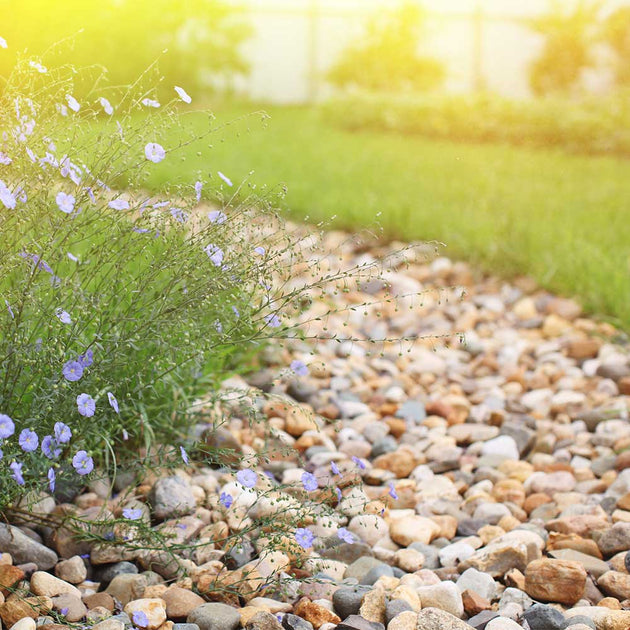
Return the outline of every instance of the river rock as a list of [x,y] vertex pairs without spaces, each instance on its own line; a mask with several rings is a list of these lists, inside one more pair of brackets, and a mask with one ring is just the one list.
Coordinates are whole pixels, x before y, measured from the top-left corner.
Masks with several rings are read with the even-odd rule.
[[541,559],[530,563],[527,567],[525,573],[525,590],[532,598],[544,601],[550,601],[573,605],[583,597],[587,575],[583,566],[576,562],[551,559]]

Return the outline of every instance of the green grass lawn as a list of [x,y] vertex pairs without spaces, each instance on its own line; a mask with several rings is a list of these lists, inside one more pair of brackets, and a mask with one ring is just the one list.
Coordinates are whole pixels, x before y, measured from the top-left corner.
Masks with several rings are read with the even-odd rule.
[[[237,183],[248,177],[260,187],[286,184],[289,190],[282,204],[297,217],[307,216],[318,220],[336,216],[336,224],[350,229],[380,221],[387,237],[435,240],[445,242],[444,255],[478,264],[489,271],[506,275],[529,274],[549,289],[581,299],[590,311],[607,315],[626,328],[630,328],[630,162],[617,159],[568,155],[559,150],[533,150],[504,146],[461,144],[369,132],[359,133],[346,132],[327,124],[316,110],[297,108],[267,108],[271,118],[263,123],[260,116],[251,116],[219,131],[186,151],[186,160],[166,160],[154,169],[148,185],[157,190],[169,183],[194,181],[196,171],[215,174],[219,169]],[[251,108],[221,106],[216,110],[218,122],[232,120]],[[189,124],[201,131],[207,127],[207,114],[186,116]]]

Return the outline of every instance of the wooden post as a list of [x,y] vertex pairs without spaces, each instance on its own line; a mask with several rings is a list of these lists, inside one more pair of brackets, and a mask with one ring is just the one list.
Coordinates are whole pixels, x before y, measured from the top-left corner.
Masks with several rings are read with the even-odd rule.
[[310,0],[308,12],[308,48],[307,52],[308,60],[308,101],[312,104],[317,101],[319,80],[318,73],[318,10],[317,0]]
[[483,41],[484,15],[481,0],[477,1],[473,16],[473,85],[475,91],[480,92],[486,88],[483,67]]

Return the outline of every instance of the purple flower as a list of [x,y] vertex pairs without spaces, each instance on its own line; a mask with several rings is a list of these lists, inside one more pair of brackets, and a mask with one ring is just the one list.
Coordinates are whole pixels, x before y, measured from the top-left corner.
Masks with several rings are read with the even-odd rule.
[[7,308],[8,312],[12,319],[15,319],[15,316],[13,311],[11,307],[9,302],[5,299],[5,304]]
[[23,451],[28,452],[33,452],[38,448],[39,444],[39,439],[36,432],[30,429],[26,428],[21,431],[18,440],[18,442]]
[[79,450],[74,456],[72,460],[72,464],[78,474],[82,475],[86,475],[90,473],[94,468],[94,463],[92,458],[88,454],[85,450]]
[[393,481],[392,483],[391,481],[389,484],[389,490],[388,494],[395,500],[399,498],[397,493],[396,492]]
[[238,482],[244,486],[248,488],[253,488],[256,484],[258,480],[258,476],[257,473],[250,469],[245,469],[238,472],[236,476]]
[[41,442],[41,449],[43,453],[47,458],[52,459],[56,459],[61,453],[62,449],[58,445],[55,439],[50,435],[45,435]]
[[224,256],[224,252],[217,246],[213,244],[208,244],[204,249],[204,251],[208,256],[215,266],[221,266]]
[[54,493],[55,489],[56,475],[54,470],[51,466],[48,471],[47,476],[49,483],[49,488],[51,493]]
[[52,269],[45,261],[41,260],[39,260],[38,267],[48,273],[54,275],[54,273]]
[[184,89],[178,86],[175,86],[174,88],[176,92],[182,101],[188,104],[190,104],[192,99],[191,98],[186,92]]
[[203,184],[201,181],[196,181],[194,187],[197,202],[200,202],[201,198],[201,195]]
[[214,323],[215,328],[219,334],[222,334],[223,332],[223,327],[221,322],[217,319]]
[[12,159],[7,155],[3,152],[0,151],[0,164],[3,165],[8,165],[12,163]]
[[74,111],[74,112],[78,112],[80,109],[80,105],[76,99],[71,95],[66,95],[66,100],[70,109]]
[[56,196],[56,202],[58,206],[61,211],[67,214],[71,214],[73,212],[75,204],[75,198],[73,195],[64,193],[65,192],[59,192]]
[[132,613],[132,623],[136,626],[140,628],[148,628],[149,622],[147,615],[143,611],[137,610]]
[[181,458],[185,465],[189,465],[189,457],[186,451],[183,446],[180,446],[180,452]]
[[303,486],[306,491],[313,491],[318,489],[318,483],[316,478],[313,474],[308,472],[304,472],[301,477],[301,479]]
[[114,111],[112,106],[108,99],[107,99],[103,97],[99,97],[99,102],[103,108],[106,114],[111,115],[112,115]]
[[219,499],[219,502],[227,508],[229,509],[233,503],[233,497],[229,494],[225,492],[222,492]]
[[340,471],[336,463],[335,462],[331,462],[331,471],[333,474],[334,475],[340,475]]
[[25,483],[22,474],[23,463],[17,462],[13,462],[8,466],[12,471],[12,475],[13,479],[20,485],[24,485]]
[[355,456],[352,456],[352,460],[360,469],[364,470],[366,467],[365,463],[359,458]]
[[355,541],[353,534],[347,530],[348,529],[342,527],[338,529],[337,534],[338,538],[343,541],[352,545]]
[[93,398],[85,393],[81,393],[77,398],[77,404],[78,410],[80,414],[86,417],[92,417],[95,412],[95,402]]
[[213,210],[208,213],[208,218],[211,223],[222,224],[227,220],[227,216],[221,211],[217,210]]
[[80,380],[83,374],[84,369],[80,362],[75,360],[71,360],[66,363],[62,369],[62,373],[64,377],[67,381],[74,382]]
[[8,188],[4,182],[5,181],[0,180],[0,200],[4,205],[8,209],[13,209],[16,207],[17,201],[15,197]]
[[0,414],[0,439],[4,439],[8,438],[13,435],[15,430],[15,426],[13,421],[8,415],[4,414]]
[[220,178],[230,187],[234,186],[233,185],[232,181],[225,175],[220,171],[217,172],[217,173]]
[[26,192],[20,185],[16,190],[15,195],[17,198],[21,203],[25,203],[28,201],[28,197]]
[[108,206],[115,210],[126,210],[130,208],[129,202],[121,198],[117,198],[109,202]]
[[313,533],[309,530],[305,528],[297,528],[295,535],[295,540],[302,548],[306,550],[310,549],[313,545],[314,537]]
[[162,161],[165,157],[166,153],[163,147],[159,143],[149,142],[145,147],[145,155],[146,159],[154,163],[158,163]]
[[307,366],[303,362],[299,360],[293,360],[290,365],[290,369],[298,376],[304,376],[308,375],[309,371]]
[[114,395],[110,392],[107,393],[109,403],[110,405],[116,413],[119,413],[119,407],[118,402]]
[[173,207],[170,212],[174,219],[181,223],[187,222],[189,215],[183,210],[181,208]]
[[84,369],[85,368],[90,367],[93,363],[93,349],[88,349],[84,354],[79,356],[78,361]]
[[335,488],[337,497],[339,502],[341,502],[343,498],[342,492],[340,488],[338,487]]
[[160,107],[160,103],[156,100],[148,98],[144,98],[141,102],[143,105],[147,107],[158,108]]
[[62,616],[66,616],[68,614],[69,610],[69,608],[68,607],[64,607],[59,610],[61,611],[59,611]]
[[129,520],[137,520],[141,518],[143,514],[142,508],[124,508],[122,511],[123,517]]
[[80,260],[76,256],[69,252],[67,252],[67,257],[74,262],[78,262]]
[[259,246],[256,246],[253,251],[257,254],[261,256],[264,256],[265,254],[265,250],[263,247]]
[[67,443],[71,440],[72,436],[72,431],[67,425],[62,422],[56,422],[54,426],[54,434],[55,438],[58,443],[63,444]]
[[62,323],[67,324],[72,324],[72,320],[70,315],[64,310],[60,308],[58,308],[55,313],[56,316]]
[[280,327],[281,325],[281,321],[277,315],[274,313],[272,313],[265,316],[265,321],[270,327],[275,328]]

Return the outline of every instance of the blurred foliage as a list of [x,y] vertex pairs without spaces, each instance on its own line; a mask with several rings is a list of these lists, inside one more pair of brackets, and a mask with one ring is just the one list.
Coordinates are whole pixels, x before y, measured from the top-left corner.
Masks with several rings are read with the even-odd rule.
[[437,60],[419,55],[418,48],[424,29],[426,15],[423,9],[416,4],[406,3],[398,9],[387,13],[380,13],[368,22],[367,32],[348,48],[329,72],[328,79],[337,87],[357,87],[370,90],[428,90],[439,86],[443,81],[445,73],[442,63]]
[[[240,52],[240,45],[250,36],[251,28],[233,8],[221,0],[70,0],[58,3],[47,0],[0,0],[0,22],[3,36],[10,45],[0,58],[0,76],[8,76],[15,64],[20,50],[28,49],[29,55],[40,55],[54,63],[69,63],[83,67],[94,64],[108,68],[108,81],[114,85],[125,85],[131,83],[159,58],[160,75],[165,78],[157,93],[171,97],[173,85],[181,85],[191,92],[212,91],[217,85],[229,87],[230,78],[236,73],[246,73],[249,67]],[[70,44],[57,45],[62,38],[70,38]]]
[[610,48],[614,55],[614,61],[615,83],[619,86],[630,86],[630,7],[620,7],[607,17],[602,26],[601,38]]
[[573,8],[567,10],[560,0],[555,0],[552,5],[552,10],[547,14],[529,21],[530,27],[545,37],[543,50],[530,69],[530,85],[535,95],[544,95],[556,93],[566,93],[579,88],[579,81],[583,70],[592,65],[592,44],[595,38],[598,24],[598,15],[602,5],[598,0],[582,0]]
[[511,100],[491,94],[461,95],[424,95],[356,94],[337,99],[324,106],[326,118],[347,129],[358,130],[362,129],[388,131],[454,140],[482,142],[496,142],[527,146],[559,147],[575,153],[610,154],[630,156],[630,100],[627,93],[622,92],[606,98],[592,97],[570,102],[565,99],[550,97],[527,102]]

